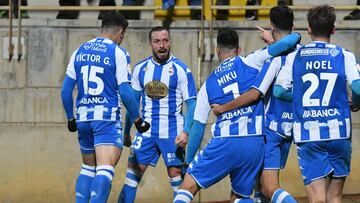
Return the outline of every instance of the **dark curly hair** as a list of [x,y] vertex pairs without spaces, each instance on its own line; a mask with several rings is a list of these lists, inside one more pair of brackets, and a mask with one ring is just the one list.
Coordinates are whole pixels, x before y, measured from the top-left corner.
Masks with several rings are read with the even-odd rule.
[[285,31],[291,31],[293,26],[294,14],[292,9],[285,5],[281,5],[271,8],[270,13],[270,20],[271,22],[277,29]]
[[335,24],[336,18],[334,7],[332,7],[328,5],[321,5],[310,9],[307,15],[307,20],[312,33],[314,36],[323,37],[328,37],[332,34],[335,27],[334,22]]

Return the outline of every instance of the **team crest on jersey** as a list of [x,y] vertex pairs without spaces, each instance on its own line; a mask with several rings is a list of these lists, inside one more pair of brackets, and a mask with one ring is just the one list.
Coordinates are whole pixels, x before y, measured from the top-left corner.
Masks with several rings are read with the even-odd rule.
[[331,49],[330,51],[330,55],[333,57],[337,56],[340,52],[339,50],[335,49]]
[[156,80],[150,82],[145,85],[145,91],[148,97],[152,98],[153,99],[161,99],[167,96],[168,94],[168,88],[165,84],[160,81]]
[[143,70],[145,73],[148,69],[148,67],[144,67],[146,68],[143,68]]

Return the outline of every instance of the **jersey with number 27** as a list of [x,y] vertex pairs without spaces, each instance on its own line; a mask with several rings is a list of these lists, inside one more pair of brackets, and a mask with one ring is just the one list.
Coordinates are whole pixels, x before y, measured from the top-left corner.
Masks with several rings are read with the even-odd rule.
[[66,74],[77,82],[78,94],[76,101],[76,106],[77,110],[76,115],[77,122],[91,121],[96,120],[115,121],[120,119],[120,112],[121,104],[118,91],[118,85],[125,82],[130,82],[130,57],[126,50],[115,43],[110,39],[97,37],[81,45],[72,55],[67,69]]
[[293,127],[294,139],[296,143],[303,142],[332,140],[349,138],[351,134],[351,118],[348,101],[346,82],[350,85],[352,81],[360,79],[359,71],[357,69],[357,62],[354,54],[338,46],[323,42],[313,42],[288,55],[286,59],[285,65],[281,70],[277,79],[276,83],[287,89],[291,86],[291,81],[293,81],[293,111],[294,123]]

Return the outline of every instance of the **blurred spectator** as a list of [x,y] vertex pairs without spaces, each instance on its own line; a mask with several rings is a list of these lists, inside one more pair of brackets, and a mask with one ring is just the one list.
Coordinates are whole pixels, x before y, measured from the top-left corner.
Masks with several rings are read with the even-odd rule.
[[[246,20],[257,20],[257,12],[259,11],[255,10],[246,10],[245,15]],[[247,0],[247,5],[251,6],[255,5],[259,5],[260,1],[259,3],[259,0]]]
[[[121,12],[127,19],[131,19],[136,20],[140,19],[140,11],[130,10],[126,10]],[[140,6],[144,4],[144,0],[123,0],[122,6]]]
[[[77,19],[79,15],[79,11],[74,10],[72,11],[59,11],[59,12],[56,18],[59,19]],[[80,6],[80,0],[59,0],[59,5],[62,6]],[[100,0],[99,2],[99,6],[116,6],[115,1],[116,0]],[[108,11],[100,11],[98,17],[98,19],[102,19],[102,16]],[[87,0],[88,3],[92,3],[94,1],[92,0]]]
[[[16,18],[18,18],[18,0],[14,0],[13,3],[13,16]],[[9,14],[8,15],[8,10],[0,10],[0,18],[8,18]],[[0,6],[5,6],[9,5],[9,0],[0,0]],[[21,18],[29,18],[28,13],[25,11],[21,11]],[[22,6],[27,6],[27,0],[22,0],[21,3]]]
[[[175,5],[175,1],[177,0],[162,0],[162,9],[166,9],[169,10],[169,13],[167,17],[167,20],[172,21],[173,12],[173,8]],[[129,11],[131,10],[122,12],[127,19],[140,19],[140,11]],[[144,0],[123,0],[123,6],[140,6],[144,4]],[[194,20],[200,20],[201,18],[201,11],[199,10],[191,10],[190,15],[191,19]],[[201,0],[188,0],[188,4],[191,5],[201,5]]]
[[[344,20],[360,20],[360,10],[358,9],[353,10],[349,15],[348,15],[344,17]],[[360,0],[357,0],[357,5],[360,5]]]
[[[256,10],[246,10],[245,15],[246,20],[256,20],[258,19],[257,14],[258,11]],[[216,20],[227,20],[229,15],[229,11],[227,10],[218,10],[216,16]],[[247,0],[247,1],[246,5],[250,6],[255,5],[260,5],[261,1],[262,0]],[[280,5],[292,5],[292,0],[278,0],[277,4]],[[229,0],[217,0],[216,3],[216,5],[229,5]]]

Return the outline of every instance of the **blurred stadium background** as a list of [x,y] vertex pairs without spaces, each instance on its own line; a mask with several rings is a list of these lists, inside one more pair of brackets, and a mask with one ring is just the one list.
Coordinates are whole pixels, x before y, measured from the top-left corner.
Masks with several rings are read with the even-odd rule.
[[[9,19],[0,19],[0,179],[0,202],[8,203],[69,202],[74,202],[74,183],[80,168],[80,155],[76,135],[67,131],[64,112],[60,100],[60,88],[71,53],[82,43],[97,35],[101,21],[97,20],[98,11],[81,11],[78,20],[64,20],[56,19],[57,11],[37,11],[28,10],[29,18],[21,20],[21,34],[19,39],[19,20],[13,19],[11,26]],[[176,13],[176,20],[171,24],[172,52],[190,66],[199,87],[218,63],[216,57],[212,57],[214,53],[215,40],[217,28],[227,26],[236,28],[240,35],[240,43],[243,55],[265,46],[258,36],[255,26],[268,27],[267,10],[259,11],[259,21],[244,21],[245,10],[231,10],[229,21],[215,21],[210,9],[211,0],[203,0],[205,21],[190,21],[189,10],[183,10]],[[360,21],[345,21],[341,20],[355,7],[356,0],[293,0],[293,7],[297,8],[326,3],[337,7],[337,31],[331,42],[340,45],[354,52],[360,58]],[[141,11],[141,20],[131,20],[123,45],[130,53],[133,65],[151,54],[147,41],[148,32],[152,27],[161,25],[165,10],[150,11]],[[172,202],[172,192],[162,160],[156,167],[149,169],[140,183],[136,202]],[[360,202],[360,113],[353,113],[353,148],[351,173],[345,185],[344,192],[346,196],[345,202]],[[302,202],[307,202],[306,195],[298,167],[296,153],[293,145],[286,169],[281,174],[281,185]],[[208,189],[201,191],[192,202],[223,202],[229,199],[230,188],[228,178]],[[120,161],[117,166],[109,202],[115,202],[123,183],[129,149],[125,148]],[[307,34],[306,9],[295,10],[295,23],[296,31],[302,34],[302,43],[309,43],[310,39]],[[58,0],[28,0],[28,6],[58,6]],[[230,6],[244,6],[246,0],[230,0]],[[146,0],[145,6],[161,5],[161,0]],[[261,6],[271,6],[276,4],[275,0],[266,1]],[[206,139],[202,142],[205,144],[211,136],[207,127]],[[14,46],[13,54],[9,46],[9,36]],[[187,6],[186,1],[179,0],[179,6]],[[81,5],[88,6],[87,0],[81,0]],[[90,6],[98,5],[98,1],[94,0]],[[211,115],[208,126],[215,120]],[[121,5],[122,0],[116,0],[116,5]]]

